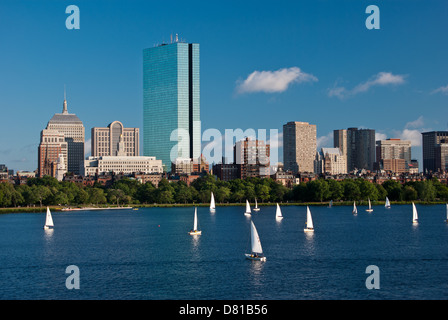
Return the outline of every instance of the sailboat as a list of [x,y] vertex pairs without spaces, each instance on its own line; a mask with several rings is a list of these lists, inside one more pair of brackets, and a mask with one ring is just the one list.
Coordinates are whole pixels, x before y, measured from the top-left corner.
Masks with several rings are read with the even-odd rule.
[[276,219],[279,220],[283,219],[282,213],[280,207],[278,203],[277,202],[276,213]]
[[257,201],[256,197],[255,200],[255,208],[252,210],[256,212],[260,211],[260,208],[258,208]]
[[448,224],[448,204],[446,204],[446,221]]
[[251,253],[249,254],[245,254],[246,258],[251,260],[262,261],[266,261],[266,257],[263,254],[263,252],[259,236],[256,228],[252,220],[251,223]]
[[43,228],[46,230],[51,228],[55,228],[54,227],[52,216],[49,207],[47,207],[46,215],[46,219],[45,224]]
[[308,206],[307,207],[307,217],[306,224],[307,226],[304,230],[304,232],[313,232],[314,230],[312,218],[310,210]]
[[369,208],[365,210],[370,213],[371,212],[373,212],[373,208],[372,210],[370,199],[368,199],[369,207]]
[[333,202],[333,200],[330,200],[328,208],[332,208]]
[[385,207],[386,209],[390,209],[391,207],[390,202],[387,196],[386,198]]
[[357,210],[356,203],[354,202],[352,213],[355,215],[357,215],[358,211]]
[[246,202],[246,209],[244,214],[247,215],[251,215],[251,210],[250,205],[247,199]]
[[194,218],[194,222],[193,229],[188,233],[191,235],[201,235],[201,231],[198,230],[198,223],[197,212],[197,208],[195,208]]
[[418,215],[416,207],[414,203],[412,203],[413,211],[413,223],[418,223]]
[[210,210],[210,212],[213,212],[211,213],[215,212],[215,201],[213,192],[211,192]]

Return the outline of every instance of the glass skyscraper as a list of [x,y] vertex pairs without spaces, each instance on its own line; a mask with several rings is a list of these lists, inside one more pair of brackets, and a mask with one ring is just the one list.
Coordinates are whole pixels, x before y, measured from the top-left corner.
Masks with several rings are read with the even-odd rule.
[[145,156],[154,156],[162,161],[165,170],[170,172],[171,164],[178,158],[199,158],[201,153],[200,97],[199,60],[199,44],[176,42],[169,44],[164,44],[143,50],[143,152]]

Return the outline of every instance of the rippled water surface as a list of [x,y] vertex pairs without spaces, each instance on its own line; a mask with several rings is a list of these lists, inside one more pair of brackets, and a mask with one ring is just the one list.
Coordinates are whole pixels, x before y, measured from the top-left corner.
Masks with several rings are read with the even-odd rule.
[[[244,207],[218,207],[214,215],[205,207],[198,208],[199,225],[203,235],[191,237],[187,232],[192,228],[194,208],[150,208],[135,210],[117,210],[70,212],[53,212],[55,228],[49,232],[43,230],[44,213],[0,214],[0,299],[250,299],[448,299],[448,226],[445,222],[445,206],[417,206],[419,213],[419,225],[412,225],[412,206],[402,205],[388,210],[381,206],[374,206],[374,213],[368,213],[360,206],[358,216],[352,216],[351,207],[311,207],[315,230],[313,234],[303,233],[306,216],[306,206],[282,206],[284,219],[277,223],[275,217],[275,207],[263,207],[249,218],[244,215]],[[256,224],[267,262],[246,261],[244,254],[250,251],[250,219]],[[77,265],[80,271],[80,289],[68,290],[65,285],[68,275],[65,271],[68,265]],[[365,285],[368,275],[365,268],[375,264],[380,270],[380,289],[368,290]]]

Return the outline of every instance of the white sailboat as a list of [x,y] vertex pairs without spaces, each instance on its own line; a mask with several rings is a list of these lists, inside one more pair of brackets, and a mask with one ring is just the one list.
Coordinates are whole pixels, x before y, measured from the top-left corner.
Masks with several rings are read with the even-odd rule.
[[446,221],[448,224],[448,204],[446,204]]
[[246,258],[251,260],[262,261],[266,261],[266,257],[263,254],[263,252],[259,236],[256,228],[252,220],[251,223],[251,253],[249,254],[245,254]]
[[357,215],[358,211],[357,212],[356,202],[354,202],[352,213],[355,215]]
[[46,219],[45,224],[43,228],[46,230],[52,228],[54,228],[54,225],[51,213],[49,207],[47,207],[46,215]]
[[413,223],[418,223],[418,213],[416,207],[414,203],[412,203],[413,211]]
[[333,202],[333,200],[330,200],[328,208],[332,208]]
[[193,229],[188,233],[191,235],[201,235],[201,231],[199,230],[198,229],[198,223],[197,212],[197,208],[195,208],[194,218],[194,222]]
[[215,212],[215,201],[213,192],[211,192],[210,210],[210,212],[213,212],[211,213]]
[[260,211],[260,208],[258,208],[257,200],[255,197],[255,208],[252,210],[256,212]]
[[386,209],[390,209],[391,207],[390,202],[387,196],[386,198],[385,207]]
[[282,213],[280,207],[278,203],[277,202],[276,213],[276,219],[279,220],[283,219]]
[[369,207],[369,208],[365,210],[370,213],[371,212],[373,212],[373,209],[372,208],[370,199],[368,199]]
[[244,214],[247,215],[251,215],[251,210],[250,205],[247,199],[246,202],[246,209]]
[[308,206],[307,207],[307,217],[306,224],[307,226],[304,230],[304,232],[313,232],[314,230],[312,218],[310,210]]

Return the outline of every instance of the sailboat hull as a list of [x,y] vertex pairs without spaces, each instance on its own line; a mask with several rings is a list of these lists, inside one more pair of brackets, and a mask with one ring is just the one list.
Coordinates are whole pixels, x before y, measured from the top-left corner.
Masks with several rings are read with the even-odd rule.
[[42,228],[45,230],[51,229],[54,227],[46,226],[46,225]]
[[252,210],[257,212],[261,210],[258,208],[255,208]]
[[373,212],[373,209],[367,209],[366,212]]
[[304,231],[305,232],[314,232],[314,229],[305,228]]
[[252,254],[245,254],[246,258],[250,260],[257,261],[266,261],[266,257],[262,256],[255,256]]
[[190,231],[189,234],[192,235],[201,235],[202,231]]

